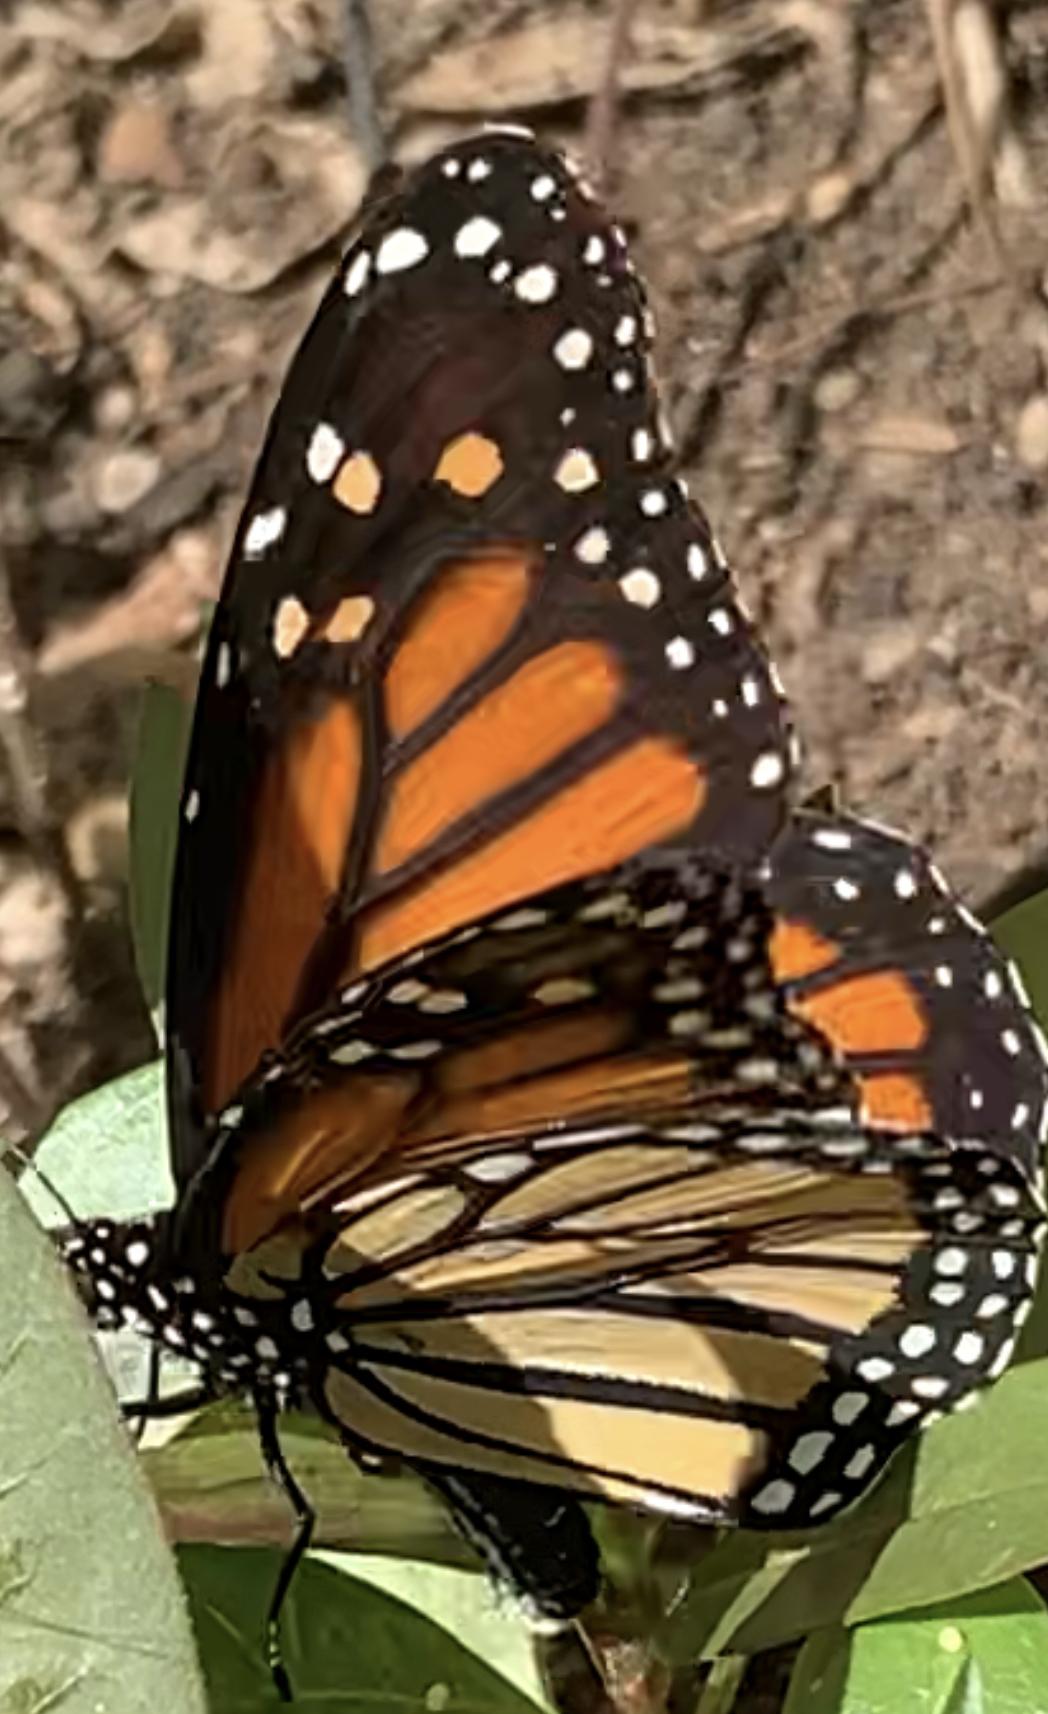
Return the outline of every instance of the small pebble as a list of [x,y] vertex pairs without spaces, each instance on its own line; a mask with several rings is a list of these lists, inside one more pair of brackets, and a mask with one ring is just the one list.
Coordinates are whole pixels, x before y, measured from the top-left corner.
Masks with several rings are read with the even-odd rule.
[[862,379],[853,369],[831,369],[820,377],[814,389],[814,399],[818,408],[825,413],[834,413],[845,409],[857,400],[862,388]]
[[921,638],[911,621],[887,622],[873,628],[862,648],[863,679],[869,684],[879,684],[889,682],[910,662],[921,647]]
[[105,457],[95,469],[92,486],[95,500],[101,511],[111,514],[121,514],[130,510],[154,487],[160,476],[161,462],[156,453],[144,448],[128,448]]
[[1048,468],[1048,394],[1033,395],[1021,409],[1015,430],[1015,448],[1017,457],[1027,469],[1040,472]]
[[102,132],[99,144],[98,167],[100,177],[106,182],[145,182],[178,189],[184,182],[184,168],[172,140],[167,116],[157,105],[131,98],[112,115]]
[[851,176],[839,171],[832,171],[823,175],[810,186],[806,199],[809,218],[816,224],[822,224],[831,220],[841,213],[854,187],[854,181]]
[[137,398],[134,390],[126,385],[115,384],[102,389],[94,404],[95,421],[100,431],[108,433],[117,433],[127,429],[133,420],[137,409]]

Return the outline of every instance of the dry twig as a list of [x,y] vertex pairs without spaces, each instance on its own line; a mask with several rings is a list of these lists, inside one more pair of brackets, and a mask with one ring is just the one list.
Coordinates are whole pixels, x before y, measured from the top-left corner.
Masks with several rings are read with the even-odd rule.
[[72,869],[61,832],[51,815],[49,800],[49,774],[45,750],[30,716],[29,672],[13,606],[6,564],[0,556],[0,747],[6,762],[18,828],[41,865],[59,884],[73,923],[83,914],[80,885]]

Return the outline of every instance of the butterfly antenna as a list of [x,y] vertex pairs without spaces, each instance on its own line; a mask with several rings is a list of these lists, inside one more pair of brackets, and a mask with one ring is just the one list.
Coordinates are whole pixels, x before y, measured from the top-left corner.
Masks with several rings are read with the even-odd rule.
[[620,72],[628,47],[635,0],[616,0],[612,16],[605,59],[598,84],[590,103],[587,119],[584,152],[587,168],[597,190],[602,193],[608,192],[613,166],[613,139],[620,92],[619,84]]
[[361,148],[370,177],[387,162],[388,156],[386,141],[379,116],[374,71],[373,39],[367,0],[344,0],[343,63],[346,85],[350,127]]
[[124,1419],[128,1426],[129,1432],[136,1445],[140,1444],[147,1422],[155,1413],[160,1397],[160,1366],[161,1356],[159,1344],[154,1340],[150,1345],[148,1375],[145,1396],[136,1406],[133,1412],[125,1413]]
[[311,1542],[316,1522],[316,1512],[286,1463],[277,1432],[277,1411],[274,1395],[269,1392],[255,1394],[260,1449],[267,1469],[288,1500],[296,1519],[295,1536],[283,1562],[269,1607],[266,1623],[266,1655],[275,1687],[281,1700],[287,1704],[293,1701],[291,1683],[283,1657],[280,1633],[282,1610],[297,1569]]

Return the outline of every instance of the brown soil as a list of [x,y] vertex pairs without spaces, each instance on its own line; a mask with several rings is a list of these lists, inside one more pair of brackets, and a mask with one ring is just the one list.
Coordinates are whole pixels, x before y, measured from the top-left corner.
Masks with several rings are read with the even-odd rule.
[[[713,518],[794,700],[812,786],[832,780],[846,801],[930,842],[969,898],[985,896],[1046,844],[1043,792],[1048,694],[1039,659],[1048,627],[1048,234],[1048,2],[1002,6],[998,36],[969,29],[934,52],[929,0],[647,0],[624,64],[611,193],[653,288],[664,386],[693,486]],[[337,0],[15,1],[0,24],[0,440],[0,517],[16,630],[0,608],[5,745],[16,772],[0,792],[0,1099],[29,1130],[75,1086],[150,1051],[124,930],[124,801],[139,693],[148,676],[190,682],[203,602],[214,596],[240,496],[288,353],[309,315],[367,179],[367,162],[345,116]],[[552,137],[578,144],[612,8],[517,0],[378,0],[373,6],[380,110],[396,155],[409,160],[487,116],[523,116]],[[963,98],[948,124],[943,87]]]

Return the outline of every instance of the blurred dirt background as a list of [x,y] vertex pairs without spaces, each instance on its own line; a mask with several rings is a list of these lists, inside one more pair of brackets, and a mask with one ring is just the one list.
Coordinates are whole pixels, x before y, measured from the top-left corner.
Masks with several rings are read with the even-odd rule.
[[[806,743],[809,784],[833,781],[847,802],[930,842],[968,898],[978,903],[1048,844],[1048,683],[1040,670],[1048,619],[1048,0],[636,0],[613,139],[611,199],[632,237],[659,316],[658,366],[688,471],[774,649]],[[214,598],[242,492],[286,361],[341,247],[369,173],[369,138],[347,118],[341,0],[9,0],[0,12],[0,1117],[8,1141],[36,1132],[71,1092],[150,1055],[152,1039],[134,979],[126,922],[126,789],[142,686],[152,677],[190,687],[205,604]],[[372,0],[374,91],[389,148],[409,161],[487,118],[519,118],[578,148],[604,63],[613,0]]]

